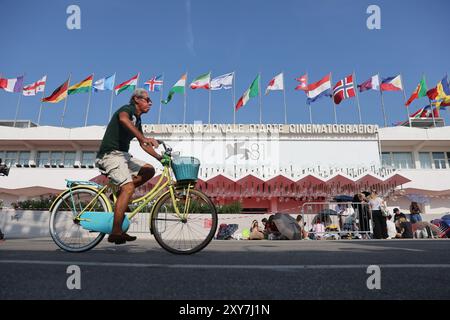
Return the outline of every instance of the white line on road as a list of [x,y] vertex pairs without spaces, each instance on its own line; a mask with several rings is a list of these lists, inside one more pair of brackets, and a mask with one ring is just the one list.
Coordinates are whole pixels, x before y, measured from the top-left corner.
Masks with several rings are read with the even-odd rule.
[[[73,265],[99,267],[114,267],[137,268],[164,268],[187,269],[245,269],[268,270],[285,270],[326,269],[354,269],[367,268],[369,264],[330,265],[217,265],[201,264],[197,265],[189,264],[158,264],[136,263],[106,262],[65,261],[36,260],[0,260],[0,264],[18,264],[41,265]],[[420,268],[424,269],[433,268],[450,268],[450,264],[377,264],[381,268]]]

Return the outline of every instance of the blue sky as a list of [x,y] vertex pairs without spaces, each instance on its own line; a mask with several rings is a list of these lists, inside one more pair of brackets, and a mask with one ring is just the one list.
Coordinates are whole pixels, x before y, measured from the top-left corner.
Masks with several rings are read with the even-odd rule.
[[[201,74],[212,70],[213,77],[236,70],[236,102],[260,71],[263,90],[273,76],[284,70],[289,123],[309,123],[309,113],[304,92],[292,90],[297,84],[294,79],[308,70],[310,82],[317,81],[331,71],[334,82],[355,71],[358,84],[378,72],[385,78],[402,72],[407,98],[425,73],[429,88],[435,85],[449,70],[449,59],[450,2],[445,0],[415,1],[408,0],[390,1],[341,0],[215,1],[202,0],[128,1],[101,0],[93,1],[12,1],[0,0],[0,75],[11,78],[25,73],[25,84],[32,83],[47,73],[48,77],[46,93],[50,93],[72,74],[72,84],[95,72],[95,79],[117,73],[116,83],[124,81],[141,71],[140,85],[151,76],[164,73],[166,92],[188,70],[188,83]],[[208,91],[187,89],[187,122],[208,121]],[[221,90],[212,93],[212,123],[233,123],[233,111],[231,91]],[[283,92],[274,91],[262,98],[263,123],[284,123]],[[383,125],[379,92],[370,91],[360,94],[360,100],[363,122]],[[77,94],[69,97],[64,125],[69,127],[84,126],[88,94]],[[109,111],[110,92],[92,94],[88,125],[106,125]],[[386,92],[384,99],[389,124],[406,118],[402,92]],[[163,107],[161,123],[181,123],[183,119],[183,97],[176,94],[171,103]],[[312,104],[313,123],[334,123],[333,105],[331,99],[323,99]],[[343,101],[337,108],[338,123],[358,123],[358,115],[355,98]],[[41,97],[22,97],[18,118],[37,121]],[[259,100],[254,98],[236,114],[237,123],[259,123]],[[14,119],[19,95],[0,91],[1,119]],[[64,105],[62,101],[58,104],[44,104],[40,125],[59,125]],[[66,26],[67,6],[77,4],[81,10],[81,30],[69,30]],[[373,3],[381,8],[381,30],[368,30],[366,8]],[[157,123],[159,108],[159,93],[151,93],[154,104],[150,112],[142,118],[144,123]],[[126,103],[130,92],[125,92],[114,98],[114,110]],[[412,103],[411,112],[427,104],[427,99],[423,98]],[[448,110],[441,113],[449,121]]]

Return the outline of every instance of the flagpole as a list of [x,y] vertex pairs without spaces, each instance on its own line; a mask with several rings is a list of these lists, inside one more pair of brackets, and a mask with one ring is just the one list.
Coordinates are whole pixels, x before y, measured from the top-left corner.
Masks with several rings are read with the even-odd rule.
[[[17,105],[15,118],[13,126],[14,128],[16,125],[17,119],[19,111],[20,104],[21,100],[21,96],[23,95],[23,81],[22,83],[22,88],[20,88],[18,101]],[[25,72],[22,77],[23,77],[22,82],[25,77]]]
[[112,116],[113,99],[114,95],[114,90],[115,84],[116,72],[114,75],[114,82],[112,88],[110,103],[109,118],[108,123],[111,120]]
[[45,83],[42,95],[42,98],[41,98],[39,111],[37,125],[38,123],[38,127],[40,124],[41,114],[43,103],[42,99],[43,100],[45,96],[46,83]]
[[285,124],[287,124],[287,112],[286,97],[285,93],[284,76],[284,71],[282,72],[283,76],[282,78],[283,80],[283,98],[284,102],[285,116]]
[[23,93],[23,92],[22,88],[20,93],[19,91],[19,96],[17,104],[15,118],[13,126],[14,128],[16,125],[19,109],[20,104],[21,100],[21,97]]
[[[405,87],[402,75],[400,72],[400,77],[402,85],[402,89],[404,97],[404,100],[405,106],[406,104],[407,99],[406,98]],[[411,122],[411,120],[409,116],[409,106],[406,106],[407,118],[408,116],[409,127],[412,127]]]
[[[208,89],[209,93],[209,124],[211,124],[211,90],[210,88]],[[211,70],[210,72],[210,81],[211,79]]]
[[261,72],[259,72],[258,82],[259,96],[260,112],[260,126],[262,123],[262,105],[261,88]]
[[335,124],[339,123],[337,121],[336,103],[335,105],[334,99],[333,84],[332,79],[332,75],[330,72],[330,81],[332,94],[332,98],[331,96],[333,103],[334,108]]
[[[310,117],[310,121],[311,125],[313,123],[312,116],[312,111],[311,104],[307,104],[309,109]],[[308,71],[306,71],[306,77],[307,85],[308,87],[308,77],[309,79]],[[305,92],[307,97],[308,100],[307,92]],[[309,88],[305,88],[307,89]]]
[[379,82],[380,88],[379,86],[380,91],[381,101],[382,111],[384,119],[384,127],[387,127],[387,119],[385,111],[383,95],[382,90],[381,84],[382,86],[382,82],[381,77],[379,72],[378,74]]
[[[85,125],[84,124],[85,128],[87,126],[87,122],[89,111],[91,98],[92,90],[92,84],[89,91],[89,92],[87,108],[86,112]],[[94,80],[94,75],[95,75],[93,72],[92,77],[92,83]]]
[[158,124],[158,125],[160,124],[162,108],[162,100],[163,94],[164,78],[164,72],[162,75],[162,79],[163,83],[162,83],[160,92],[159,107]]
[[234,71],[233,74],[232,87],[233,85],[232,92],[232,99],[233,117],[233,123],[235,126],[236,122],[236,116],[235,99],[235,87],[236,79],[235,81],[236,71]]
[[358,90],[357,85],[355,88],[355,83],[357,83],[356,78],[355,72],[353,70],[353,77],[354,87],[357,103],[360,124],[362,124],[362,119],[360,105]]
[[[69,96],[68,94],[68,90],[67,93],[65,100],[63,112],[61,120],[61,128],[63,125],[63,123],[66,110],[68,97]],[[67,91],[70,86],[71,73],[70,72],[68,82],[67,89]]]
[[187,123],[186,122],[186,103],[187,105],[186,99],[187,89],[186,91],[187,76],[188,72],[186,72],[186,76],[184,88],[184,109],[183,120],[183,124]]

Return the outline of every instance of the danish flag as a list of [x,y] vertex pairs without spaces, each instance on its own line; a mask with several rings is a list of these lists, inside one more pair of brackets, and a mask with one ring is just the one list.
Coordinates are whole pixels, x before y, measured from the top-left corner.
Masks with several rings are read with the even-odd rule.
[[341,80],[337,82],[333,89],[333,98],[335,103],[338,104],[343,100],[348,98],[355,97],[355,92],[353,80],[353,75],[350,75]]

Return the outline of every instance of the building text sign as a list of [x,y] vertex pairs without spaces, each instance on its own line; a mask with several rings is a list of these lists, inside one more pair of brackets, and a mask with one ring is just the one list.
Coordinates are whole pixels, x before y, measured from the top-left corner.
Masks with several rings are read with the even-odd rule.
[[151,134],[183,133],[190,134],[219,133],[223,134],[232,133],[262,133],[267,134],[271,133],[282,134],[303,134],[336,135],[367,134],[369,135],[378,133],[378,125],[333,124],[291,124],[287,125],[281,124],[165,124],[161,125],[147,124],[142,126],[144,133]]

